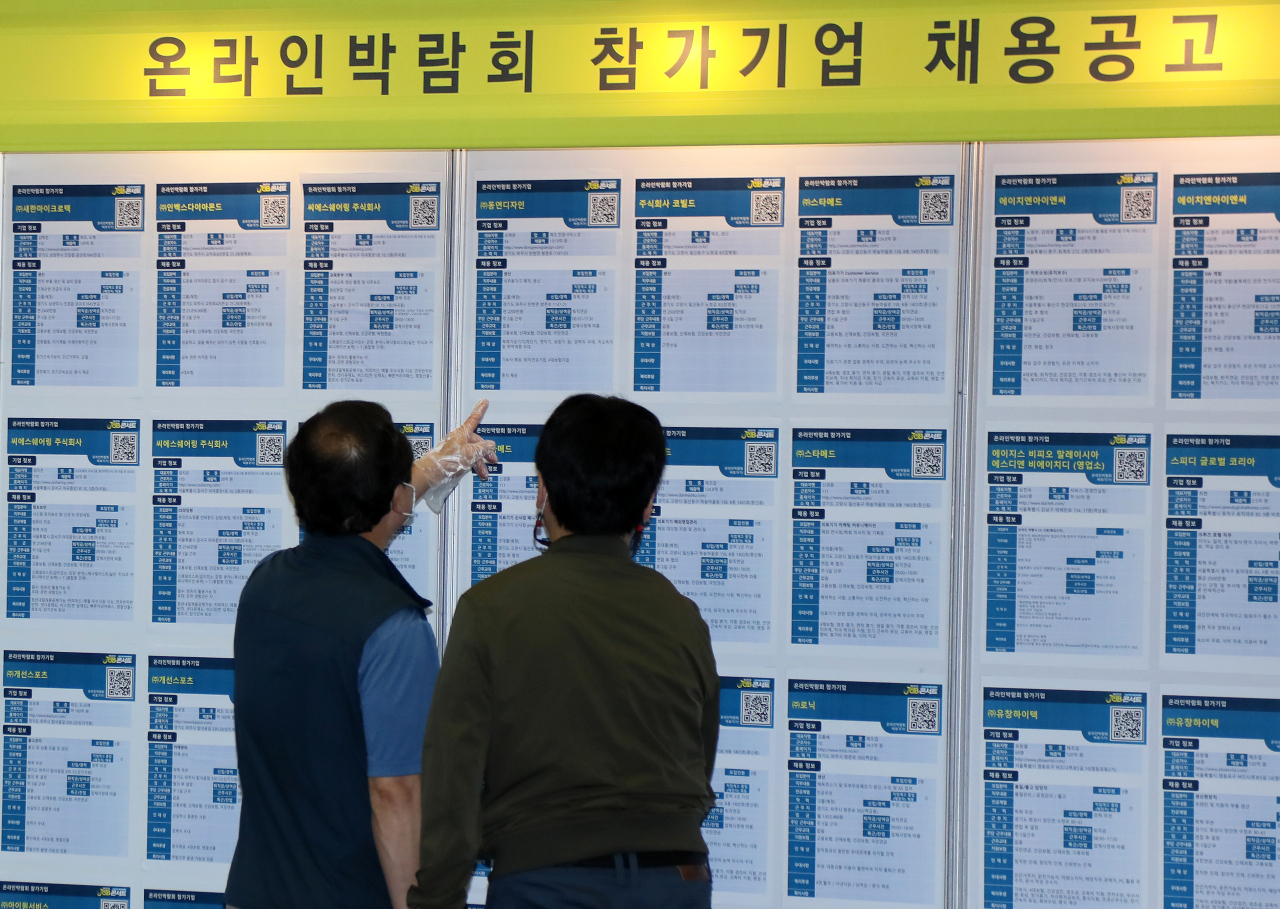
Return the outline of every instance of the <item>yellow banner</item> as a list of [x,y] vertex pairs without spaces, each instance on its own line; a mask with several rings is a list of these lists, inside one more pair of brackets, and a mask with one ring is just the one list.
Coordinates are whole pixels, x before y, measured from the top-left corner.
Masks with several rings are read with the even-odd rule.
[[[87,3],[84,16],[40,34],[40,24],[0,29],[0,70],[11,88],[0,102],[0,139],[6,149],[46,147],[169,147],[241,145],[257,123],[263,145],[335,147],[672,143],[709,141],[718,119],[724,142],[778,141],[782,123],[799,129],[785,141],[850,141],[1080,136],[1124,134],[1124,110],[1132,110],[1131,135],[1275,131],[1280,88],[1280,3],[1046,8],[1034,3],[831,4],[828,10],[779,3],[767,14],[725,17],[725,3],[685,4],[678,17],[658,20],[644,3],[510,5],[484,14],[406,4],[320,13],[313,8],[124,16]],[[68,142],[71,126],[96,126],[101,142],[84,133]],[[1224,130],[1224,111],[1240,119]]]

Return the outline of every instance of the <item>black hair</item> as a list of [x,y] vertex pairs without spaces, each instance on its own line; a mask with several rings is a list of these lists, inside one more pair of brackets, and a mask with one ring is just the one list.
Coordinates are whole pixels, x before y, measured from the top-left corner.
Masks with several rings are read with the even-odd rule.
[[365,401],[335,401],[301,424],[285,453],[285,475],[299,524],[306,532],[338,535],[363,533],[372,529],[387,514],[394,493],[400,482],[410,482],[413,462],[411,445],[383,405]]
[[618,397],[578,394],[564,399],[545,422],[535,451],[535,463],[547,490],[548,503],[561,527],[578,534],[619,535],[636,530],[648,502],[657,489],[666,463],[666,442],[662,427],[656,416],[642,406]]

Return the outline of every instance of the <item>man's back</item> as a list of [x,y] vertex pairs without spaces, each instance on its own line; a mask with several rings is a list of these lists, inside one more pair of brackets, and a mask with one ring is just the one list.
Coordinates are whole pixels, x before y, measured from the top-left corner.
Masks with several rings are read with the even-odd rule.
[[[483,842],[470,844],[494,858],[496,875],[564,863],[608,853],[671,850],[706,852],[699,826],[715,799],[709,785],[718,729],[718,681],[708,631],[696,608],[660,574],[632,562],[626,544],[615,536],[567,536],[557,541],[546,554],[506,570],[472,588],[459,601],[429,723],[424,758],[426,814],[472,827]],[[456,848],[458,830],[424,828],[424,851],[455,867],[434,869],[451,877],[468,857]],[[483,768],[469,766],[464,753],[470,749],[484,759]],[[475,791],[483,783],[479,820],[475,816]]]
[[405,607],[423,604],[377,547],[358,536],[312,535],[296,548],[275,553],[255,569],[242,594],[235,632],[236,679],[235,692],[237,746],[244,797],[238,843],[227,883],[227,902],[241,909],[276,909],[293,906],[331,907],[386,909],[390,904],[372,832],[364,729],[357,677],[366,640],[386,619]]
[[247,909],[402,909],[418,860],[422,739],[440,657],[426,613],[429,603],[417,594],[385,553],[412,521],[415,501],[429,491],[436,510],[462,473],[474,467],[482,479],[494,446],[474,434],[488,402],[417,462],[402,427],[380,403],[336,400],[299,424],[284,453],[284,473],[298,525],[305,532],[300,546],[272,554],[255,568],[241,595],[235,630],[235,728],[242,797],[239,837],[224,892],[228,906]]

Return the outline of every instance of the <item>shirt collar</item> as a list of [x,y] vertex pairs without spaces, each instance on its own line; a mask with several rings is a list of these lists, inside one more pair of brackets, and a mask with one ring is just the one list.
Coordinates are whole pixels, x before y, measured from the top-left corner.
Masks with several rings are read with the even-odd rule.
[[328,561],[344,562],[354,567],[370,568],[393,583],[413,598],[422,609],[432,606],[431,602],[417,593],[382,549],[358,534],[333,535],[320,533],[306,533],[298,547],[303,553]]
[[547,553],[580,552],[614,556],[631,560],[630,549],[620,536],[608,535],[569,534],[550,544]]

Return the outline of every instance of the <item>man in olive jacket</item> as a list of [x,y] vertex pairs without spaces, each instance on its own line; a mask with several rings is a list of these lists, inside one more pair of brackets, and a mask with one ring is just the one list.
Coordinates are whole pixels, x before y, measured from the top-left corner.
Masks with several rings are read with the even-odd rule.
[[656,416],[623,399],[578,394],[563,401],[542,429],[535,457],[540,480],[537,502],[550,546],[545,554],[504,570],[472,587],[459,600],[434,696],[424,741],[420,870],[407,902],[414,909],[462,909],[477,857],[492,860],[487,906],[494,909],[610,906],[623,897],[630,906],[690,909],[709,907],[711,886],[701,824],[715,800],[710,784],[717,743],[719,681],[707,627],[694,604],[660,574],[631,560],[632,545],[647,523],[666,458],[665,436]]

